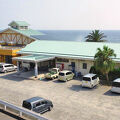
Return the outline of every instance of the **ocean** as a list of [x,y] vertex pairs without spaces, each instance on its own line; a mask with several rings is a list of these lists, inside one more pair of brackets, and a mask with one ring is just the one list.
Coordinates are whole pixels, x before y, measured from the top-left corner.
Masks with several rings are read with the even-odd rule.
[[[92,31],[90,30],[40,30],[38,31],[42,32],[46,34],[42,36],[38,36],[35,38],[38,38],[42,40],[52,40],[67,41],[81,41],[81,42],[85,41],[85,37]],[[108,40],[106,41],[109,42],[113,42],[117,43],[120,42],[120,30],[103,30],[102,32],[108,37],[104,39]]]

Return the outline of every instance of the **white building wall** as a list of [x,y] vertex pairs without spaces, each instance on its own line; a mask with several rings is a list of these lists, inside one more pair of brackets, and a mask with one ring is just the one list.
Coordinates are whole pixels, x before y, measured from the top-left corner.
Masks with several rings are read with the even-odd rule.
[[[83,60],[79,60],[79,65],[77,66],[79,66],[77,71],[81,72],[82,74],[83,75],[88,74],[90,70],[91,66],[95,65],[94,64],[94,62],[93,61]],[[87,65],[87,69],[83,69],[83,63],[86,63]]]
[[[71,62],[75,62],[75,71],[77,72],[81,72],[82,75],[88,74],[90,70],[91,66],[95,65],[94,64],[94,62],[90,60],[83,60],[73,59],[69,59],[69,62],[58,62],[56,59],[56,63],[59,63],[64,64],[64,70],[73,70],[70,68],[73,68],[68,65],[71,65]],[[87,65],[87,69],[83,69],[83,63],[86,63]]]

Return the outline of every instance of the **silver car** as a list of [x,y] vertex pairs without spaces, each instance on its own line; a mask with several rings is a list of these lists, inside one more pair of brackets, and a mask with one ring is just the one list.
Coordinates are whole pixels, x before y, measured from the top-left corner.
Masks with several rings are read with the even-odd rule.
[[4,72],[4,73],[17,70],[17,66],[16,66],[12,64],[0,63],[0,72]]

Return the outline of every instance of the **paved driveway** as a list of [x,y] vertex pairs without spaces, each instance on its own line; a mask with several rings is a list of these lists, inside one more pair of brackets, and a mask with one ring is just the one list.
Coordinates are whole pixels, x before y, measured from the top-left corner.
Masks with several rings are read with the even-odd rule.
[[18,78],[14,76],[10,75],[13,73],[11,73],[6,75],[1,73],[0,78],[0,99],[2,99],[17,105],[21,106],[23,100],[31,97],[38,96],[44,97],[44,98],[52,100],[53,104],[54,104],[54,108],[51,112],[47,112],[42,115],[52,120],[120,120],[120,96],[117,94],[113,94],[109,91],[111,87],[101,86],[97,87],[93,89],[82,88],[81,86],[81,82],[78,80],[72,80],[68,82],[60,82],[56,80],[52,81],[45,80],[39,81],[41,80],[27,80],[22,78]]

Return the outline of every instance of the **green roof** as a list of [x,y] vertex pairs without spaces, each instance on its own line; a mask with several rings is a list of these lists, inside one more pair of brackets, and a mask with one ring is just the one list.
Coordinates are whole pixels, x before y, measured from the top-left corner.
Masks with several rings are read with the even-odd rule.
[[104,43],[88,42],[74,42],[68,41],[70,42],[66,41],[54,41],[40,40],[42,41],[38,41],[32,42],[32,43],[28,45],[19,52],[19,53],[24,54],[30,54],[49,55],[59,57],[69,57],[84,59],[93,59],[96,52],[97,52],[97,48],[103,48],[104,44],[105,45],[114,50],[117,56],[115,59],[116,61],[120,61],[120,43],[110,43],[102,42]]
[[22,34],[33,37],[37,35],[45,35],[45,34],[36,30],[30,29],[22,30],[11,28],[9,29],[11,29]]
[[46,56],[32,55],[28,55],[30,56],[26,56],[16,57],[12,59],[22,61],[20,60],[28,61],[35,62],[38,61],[36,62],[40,61],[44,61],[52,59],[53,59],[55,58],[50,56]]
[[17,24],[19,26],[29,26],[31,24],[29,24],[25,21],[13,21],[8,25],[11,25],[13,23]]

